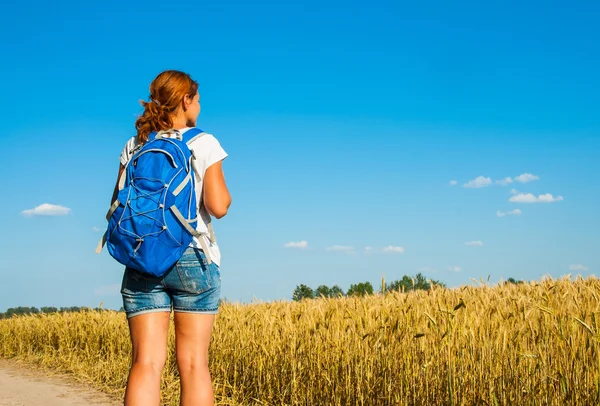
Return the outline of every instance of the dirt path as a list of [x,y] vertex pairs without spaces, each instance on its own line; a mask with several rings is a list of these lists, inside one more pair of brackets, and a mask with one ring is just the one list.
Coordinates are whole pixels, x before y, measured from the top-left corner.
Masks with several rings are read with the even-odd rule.
[[123,405],[118,400],[112,399],[106,395],[88,387],[83,384],[75,382],[67,376],[58,374],[52,374],[24,363],[11,360],[0,359],[0,406],[81,406],[85,405],[108,406]]

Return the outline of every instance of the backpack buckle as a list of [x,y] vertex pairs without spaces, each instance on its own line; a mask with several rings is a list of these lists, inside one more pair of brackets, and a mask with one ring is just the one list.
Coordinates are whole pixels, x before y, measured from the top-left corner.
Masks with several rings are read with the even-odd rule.
[[174,129],[170,129],[166,130],[162,130],[157,133],[155,137],[155,139],[168,138],[175,138],[182,142],[183,138],[183,135],[178,130]]

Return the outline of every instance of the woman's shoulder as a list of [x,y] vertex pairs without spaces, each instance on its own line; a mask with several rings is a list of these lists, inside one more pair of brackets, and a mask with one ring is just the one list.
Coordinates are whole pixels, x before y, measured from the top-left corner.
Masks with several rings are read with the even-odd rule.
[[225,159],[228,155],[217,138],[210,132],[203,131],[202,135],[191,142],[189,146],[198,160],[197,163],[200,169],[200,173],[203,173],[206,168],[219,161]]
[[190,145],[190,148],[195,150],[202,151],[202,150],[207,151],[215,150],[215,149],[219,150],[223,149],[221,143],[214,134],[206,131],[202,131],[202,135],[193,140]]
[[121,162],[124,166],[128,162],[131,157],[136,149],[139,145],[139,140],[138,142],[137,136],[132,136],[132,137],[128,139],[123,148],[120,159]]
[[204,142],[218,142],[218,141],[216,137],[213,133],[203,130],[199,129],[201,132],[201,136],[196,139],[199,140],[204,140]]
[[127,139],[127,140],[124,145],[123,150],[131,150],[138,146],[139,142],[138,141],[137,136],[134,135]]

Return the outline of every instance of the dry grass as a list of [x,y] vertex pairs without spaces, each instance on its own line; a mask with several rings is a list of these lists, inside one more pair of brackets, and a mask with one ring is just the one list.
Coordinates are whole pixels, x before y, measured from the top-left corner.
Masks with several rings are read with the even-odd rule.
[[[600,280],[593,278],[571,280],[567,278],[528,284],[495,286],[476,286],[371,296],[366,298],[324,299],[290,303],[279,302],[244,305],[224,304],[217,319],[211,347],[211,367],[218,404],[227,405],[560,405],[568,404],[589,405],[600,403]],[[130,344],[124,315],[110,312],[83,312],[85,313],[29,316],[0,321],[0,356],[22,358],[53,368],[71,372],[76,376],[120,397],[123,393],[129,365]],[[163,384],[163,402],[175,405],[178,401],[178,376],[171,344]]]

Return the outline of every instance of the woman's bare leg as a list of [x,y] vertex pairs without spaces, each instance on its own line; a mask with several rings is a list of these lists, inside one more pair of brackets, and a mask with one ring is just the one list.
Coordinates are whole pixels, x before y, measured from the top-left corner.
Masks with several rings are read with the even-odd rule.
[[129,325],[132,343],[132,364],[129,375],[125,397],[125,406],[160,406],[160,388],[162,371],[166,361],[167,351],[167,341],[170,316],[170,312],[156,312],[135,316],[129,319]]
[[214,396],[211,377],[208,366],[208,352],[215,315],[175,312],[176,350],[177,361],[181,382],[181,406],[214,406]]

